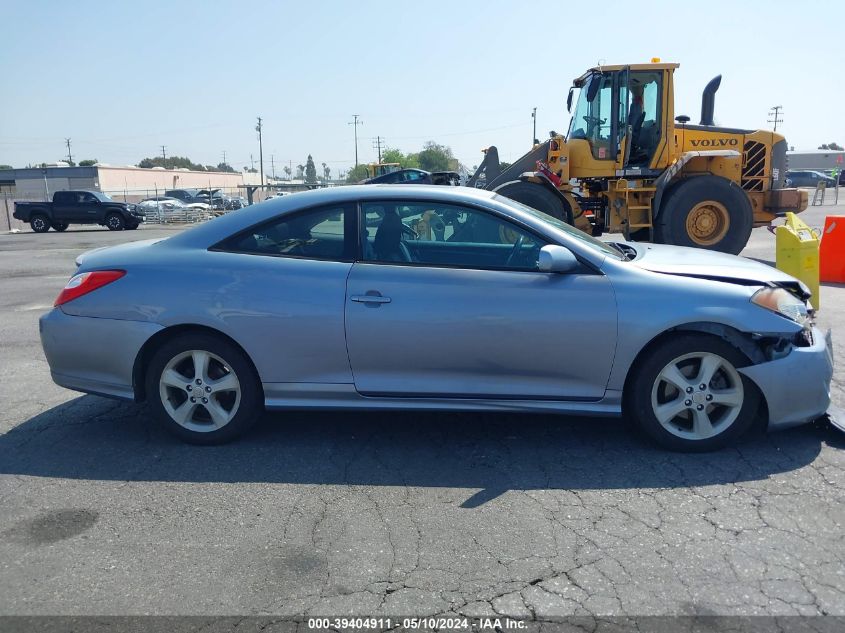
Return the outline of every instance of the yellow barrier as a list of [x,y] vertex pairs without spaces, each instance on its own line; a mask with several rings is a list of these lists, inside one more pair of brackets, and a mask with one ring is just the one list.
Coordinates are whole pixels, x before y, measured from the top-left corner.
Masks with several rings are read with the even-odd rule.
[[793,276],[804,282],[810,289],[812,293],[811,303],[815,309],[820,309],[819,278],[819,239],[812,229],[800,220],[794,213],[788,212],[786,216],[786,224],[776,227],[776,267],[784,272]]

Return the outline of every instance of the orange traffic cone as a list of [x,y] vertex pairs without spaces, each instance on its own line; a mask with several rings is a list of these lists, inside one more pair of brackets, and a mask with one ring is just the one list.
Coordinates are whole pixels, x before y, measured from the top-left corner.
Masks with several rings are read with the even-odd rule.
[[845,216],[827,216],[820,246],[820,281],[845,283]]

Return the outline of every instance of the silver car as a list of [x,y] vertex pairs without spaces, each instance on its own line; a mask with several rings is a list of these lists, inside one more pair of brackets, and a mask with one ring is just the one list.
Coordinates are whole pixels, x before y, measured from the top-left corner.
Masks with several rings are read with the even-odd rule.
[[164,426],[188,442],[213,443],[229,440],[249,429],[265,408],[398,409],[552,412],[589,416],[628,416],[661,445],[674,450],[711,450],[733,441],[757,421],[772,430],[810,421],[827,411],[832,370],[831,341],[814,326],[807,288],[792,277],[755,261],[709,251],[638,243],[604,243],[528,207],[489,192],[465,188],[378,185],[324,189],[276,199],[219,218],[165,240],[139,242],[88,252],[76,260],[79,268],[40,323],[42,342],[55,382],[70,389],[147,403]]

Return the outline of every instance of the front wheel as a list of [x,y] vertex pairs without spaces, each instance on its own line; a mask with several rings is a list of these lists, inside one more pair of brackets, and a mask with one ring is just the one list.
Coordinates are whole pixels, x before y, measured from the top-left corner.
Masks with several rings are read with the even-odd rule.
[[202,333],[183,335],[166,343],[153,355],[147,371],[146,394],[156,416],[165,429],[187,442],[197,444],[217,444],[229,441],[246,432],[257,420],[263,409],[263,399],[261,386],[252,364],[241,350],[225,339]]
[[125,220],[120,214],[116,213],[110,213],[106,218],[106,225],[109,230],[114,231],[122,231],[125,227]]
[[733,346],[721,339],[704,334],[690,333],[676,336],[661,343],[632,368],[633,375],[625,388],[625,412],[649,435],[665,448],[685,452],[702,452],[721,448],[736,440],[752,426],[758,411],[760,396],[754,384],[736,370],[750,364],[749,360]]
[[531,207],[539,211],[570,224],[574,224],[572,211],[562,198],[541,184],[521,181],[512,181],[499,186],[494,192]]

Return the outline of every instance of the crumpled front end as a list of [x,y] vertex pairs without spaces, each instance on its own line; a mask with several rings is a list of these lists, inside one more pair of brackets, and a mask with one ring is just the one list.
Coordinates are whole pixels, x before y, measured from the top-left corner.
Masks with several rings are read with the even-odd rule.
[[832,341],[830,331],[824,334],[816,326],[808,329],[810,345],[804,346],[793,345],[788,353],[773,360],[737,370],[754,382],[761,392],[767,404],[769,416],[768,429],[773,430],[785,428],[809,422],[823,415],[830,405],[830,385],[833,374],[833,360]]

